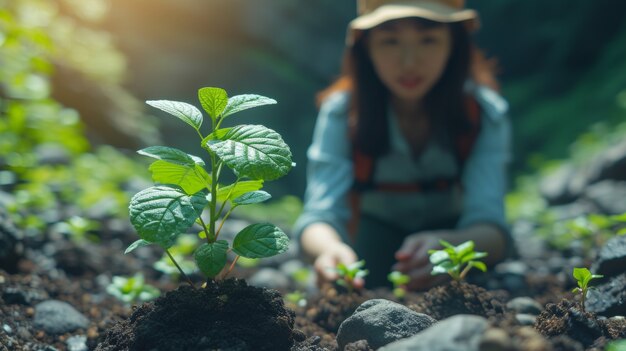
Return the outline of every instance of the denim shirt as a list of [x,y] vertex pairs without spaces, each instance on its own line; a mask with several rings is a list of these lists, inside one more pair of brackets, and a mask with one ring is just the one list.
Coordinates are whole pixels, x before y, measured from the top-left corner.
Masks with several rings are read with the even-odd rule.
[[[505,100],[494,91],[484,86],[468,83],[466,87],[467,92],[474,96],[481,107],[481,129],[470,155],[464,164],[461,180],[463,190],[438,193],[394,194],[375,192],[363,194],[361,198],[361,212],[372,214],[378,218],[395,224],[406,230],[416,231],[428,229],[433,223],[457,216],[456,228],[461,229],[479,223],[491,223],[501,228],[508,234],[503,202],[506,190],[507,166],[511,160],[510,143],[510,123],[507,116],[508,106]],[[345,242],[349,244],[347,226],[351,213],[347,196],[353,182],[353,165],[350,141],[348,137],[348,110],[350,95],[346,92],[337,92],[328,97],[321,106],[314,131],[312,143],[308,149],[307,184],[304,201],[304,210],[294,226],[294,234],[298,239],[305,227],[316,222],[324,222],[335,228]],[[409,145],[402,135],[394,117],[390,116],[389,120],[391,147],[388,154],[378,159],[374,180],[380,182],[407,182],[448,177],[457,174],[458,166],[452,153],[431,140],[417,160],[411,156]]]

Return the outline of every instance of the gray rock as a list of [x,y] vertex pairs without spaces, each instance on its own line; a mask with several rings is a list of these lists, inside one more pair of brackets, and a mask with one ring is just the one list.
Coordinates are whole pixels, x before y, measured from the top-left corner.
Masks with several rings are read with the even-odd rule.
[[522,313],[534,315],[539,315],[543,309],[541,305],[533,299],[529,297],[518,297],[509,301],[506,305],[506,307],[517,312],[518,313]]
[[594,263],[592,264],[591,271],[597,274],[605,275],[605,277],[613,277],[626,272],[626,235],[621,235],[610,239],[601,249]]
[[537,317],[536,315],[523,313],[519,313],[515,315],[515,318],[520,325],[525,326],[532,326],[535,324]]
[[258,271],[252,276],[248,280],[249,284],[260,287],[264,287],[272,289],[287,289],[289,286],[289,280],[287,276],[280,271],[276,269],[270,268],[263,268]]
[[62,334],[67,332],[71,332],[77,329],[83,329],[88,328],[89,320],[68,303],[56,300],[49,300],[40,303],[35,306],[34,326],[50,334]]
[[550,174],[542,178],[539,185],[539,189],[542,196],[551,204],[561,204],[572,201],[574,197],[569,191],[568,186],[575,171],[574,167],[570,164],[566,163]]
[[366,340],[371,348],[376,349],[394,341],[414,335],[436,323],[436,320],[427,315],[415,312],[402,305],[388,300],[380,299],[367,300],[357,308],[355,312],[340,325],[337,335],[337,342],[341,351],[346,345],[361,340]]
[[596,313],[602,316],[610,317],[620,315],[626,315],[626,289],[623,288],[626,286],[626,273],[610,279],[607,283],[597,286],[593,289],[589,290],[585,304],[587,311]]
[[439,322],[433,326],[411,337],[391,343],[378,350],[381,351],[454,351],[458,350],[469,351],[478,351],[484,333],[488,326],[488,322],[485,318],[474,315],[456,315]]
[[585,191],[582,198],[586,199],[598,207],[602,213],[613,215],[624,213],[626,212],[626,204],[623,200],[626,196],[626,182],[620,181],[605,180],[598,183],[590,185]]

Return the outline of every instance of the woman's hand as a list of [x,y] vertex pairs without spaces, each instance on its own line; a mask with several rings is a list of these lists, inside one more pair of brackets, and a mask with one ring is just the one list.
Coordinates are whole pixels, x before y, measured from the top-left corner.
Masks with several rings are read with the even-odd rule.
[[[335,243],[317,257],[314,262],[314,267],[317,274],[317,279],[318,285],[322,285],[323,283],[337,280],[339,277],[335,269],[338,263],[342,263],[348,265],[357,261],[357,256],[353,249],[344,243]],[[363,288],[365,282],[363,278],[356,278],[353,282],[353,287],[357,289]]]
[[395,253],[395,257],[398,262],[391,269],[399,271],[409,276],[411,280],[406,287],[411,290],[426,290],[447,280],[447,276],[440,275],[434,276],[431,273],[433,267],[429,260],[429,256],[428,251],[432,249],[441,249],[439,241],[444,237],[447,232],[422,232],[406,237],[400,249]]

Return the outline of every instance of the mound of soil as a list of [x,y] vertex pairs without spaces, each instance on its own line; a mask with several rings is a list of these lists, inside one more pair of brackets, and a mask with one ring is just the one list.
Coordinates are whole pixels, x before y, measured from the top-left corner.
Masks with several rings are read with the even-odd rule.
[[426,314],[438,320],[441,320],[457,314],[470,314],[482,316],[486,318],[497,319],[503,318],[505,311],[505,306],[498,295],[493,292],[472,284],[461,282],[451,281],[450,283],[432,288],[423,295],[423,301],[407,306],[420,313]]
[[301,341],[305,338],[302,333],[293,329],[295,316],[294,312],[286,309],[280,294],[276,291],[249,286],[244,280],[230,279],[222,282],[209,284],[205,289],[195,289],[189,286],[182,286],[150,303],[144,304],[134,310],[130,318],[119,323],[109,330],[103,342],[98,345],[96,351],[153,350],[163,351],[176,350],[200,351],[217,349],[230,350],[270,350],[274,351],[289,350],[296,341]]
[[568,300],[563,300],[556,304],[547,304],[545,309],[539,316],[535,324],[535,328],[542,334],[547,337],[566,336],[581,343],[586,348],[592,346],[604,346],[599,344],[603,344],[608,340],[626,338],[626,322],[607,319],[599,319],[595,314],[587,312],[581,310],[578,303]]

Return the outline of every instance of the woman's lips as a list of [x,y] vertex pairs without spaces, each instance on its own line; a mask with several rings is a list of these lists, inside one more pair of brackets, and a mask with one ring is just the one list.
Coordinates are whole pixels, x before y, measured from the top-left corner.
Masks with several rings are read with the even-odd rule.
[[423,78],[419,77],[406,77],[398,79],[398,83],[403,87],[407,89],[412,89],[416,87],[422,83],[423,82]]

